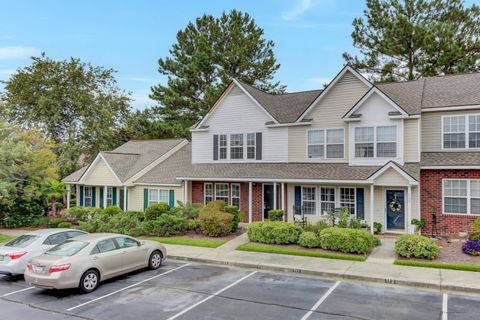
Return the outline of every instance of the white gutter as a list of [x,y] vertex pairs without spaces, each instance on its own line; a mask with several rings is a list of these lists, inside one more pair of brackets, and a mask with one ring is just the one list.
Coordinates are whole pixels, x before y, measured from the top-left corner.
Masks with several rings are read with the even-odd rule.
[[302,183],[326,183],[349,184],[364,184],[369,185],[373,182],[366,180],[339,180],[317,179],[290,179],[268,178],[205,178],[183,177],[177,177],[176,180],[197,181],[216,181],[216,182],[220,181],[235,182],[279,182]]

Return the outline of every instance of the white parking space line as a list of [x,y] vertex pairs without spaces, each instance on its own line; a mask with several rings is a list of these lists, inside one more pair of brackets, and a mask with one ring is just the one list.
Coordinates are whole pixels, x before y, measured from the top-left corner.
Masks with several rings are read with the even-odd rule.
[[442,310],[442,320],[447,320],[448,318],[448,296],[445,292],[443,295]]
[[173,320],[186,313],[191,310],[216,296],[220,295],[223,292],[231,288],[244,280],[257,273],[257,271],[253,271],[247,275],[227,286],[223,288],[204,299],[194,304],[169,318],[166,320]]
[[100,300],[108,297],[123,291],[139,285],[152,280],[160,277],[175,271],[190,265],[192,264],[188,263],[167,271],[152,277],[145,279],[141,281],[110,293],[86,302],[73,307],[66,309],[67,311],[71,311],[84,306]]
[[341,282],[342,281],[337,281],[314,305],[312,307],[301,319],[301,320],[305,320],[308,319],[313,312],[318,309],[318,308],[326,299],[338,286]]
[[32,286],[30,287],[29,287],[19,290],[8,293],[2,295],[1,297],[6,297],[14,294],[19,293],[30,290],[36,288]]

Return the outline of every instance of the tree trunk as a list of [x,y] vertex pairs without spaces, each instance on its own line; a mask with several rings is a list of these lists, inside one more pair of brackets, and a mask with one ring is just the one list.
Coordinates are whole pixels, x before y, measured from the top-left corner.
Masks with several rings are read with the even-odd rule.
[[54,218],[57,214],[57,201],[55,197],[54,196],[51,200],[51,214]]

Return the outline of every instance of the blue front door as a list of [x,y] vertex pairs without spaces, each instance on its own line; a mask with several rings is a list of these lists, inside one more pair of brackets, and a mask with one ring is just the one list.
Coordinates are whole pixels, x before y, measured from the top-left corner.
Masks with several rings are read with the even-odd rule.
[[404,229],[405,225],[405,192],[402,190],[386,190],[386,199],[387,221],[387,229]]

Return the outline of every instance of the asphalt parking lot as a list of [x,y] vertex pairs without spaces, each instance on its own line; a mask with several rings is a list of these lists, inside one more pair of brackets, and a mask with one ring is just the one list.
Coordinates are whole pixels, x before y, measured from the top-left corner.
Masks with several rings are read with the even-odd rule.
[[208,265],[167,261],[159,270],[137,272],[105,282],[92,294],[82,294],[75,290],[47,290],[29,287],[22,278],[0,277],[0,301],[1,319],[33,319],[37,320],[76,319],[192,319],[291,319],[306,320],[375,319],[478,319],[479,296],[463,296],[396,287],[335,281],[309,277]]

